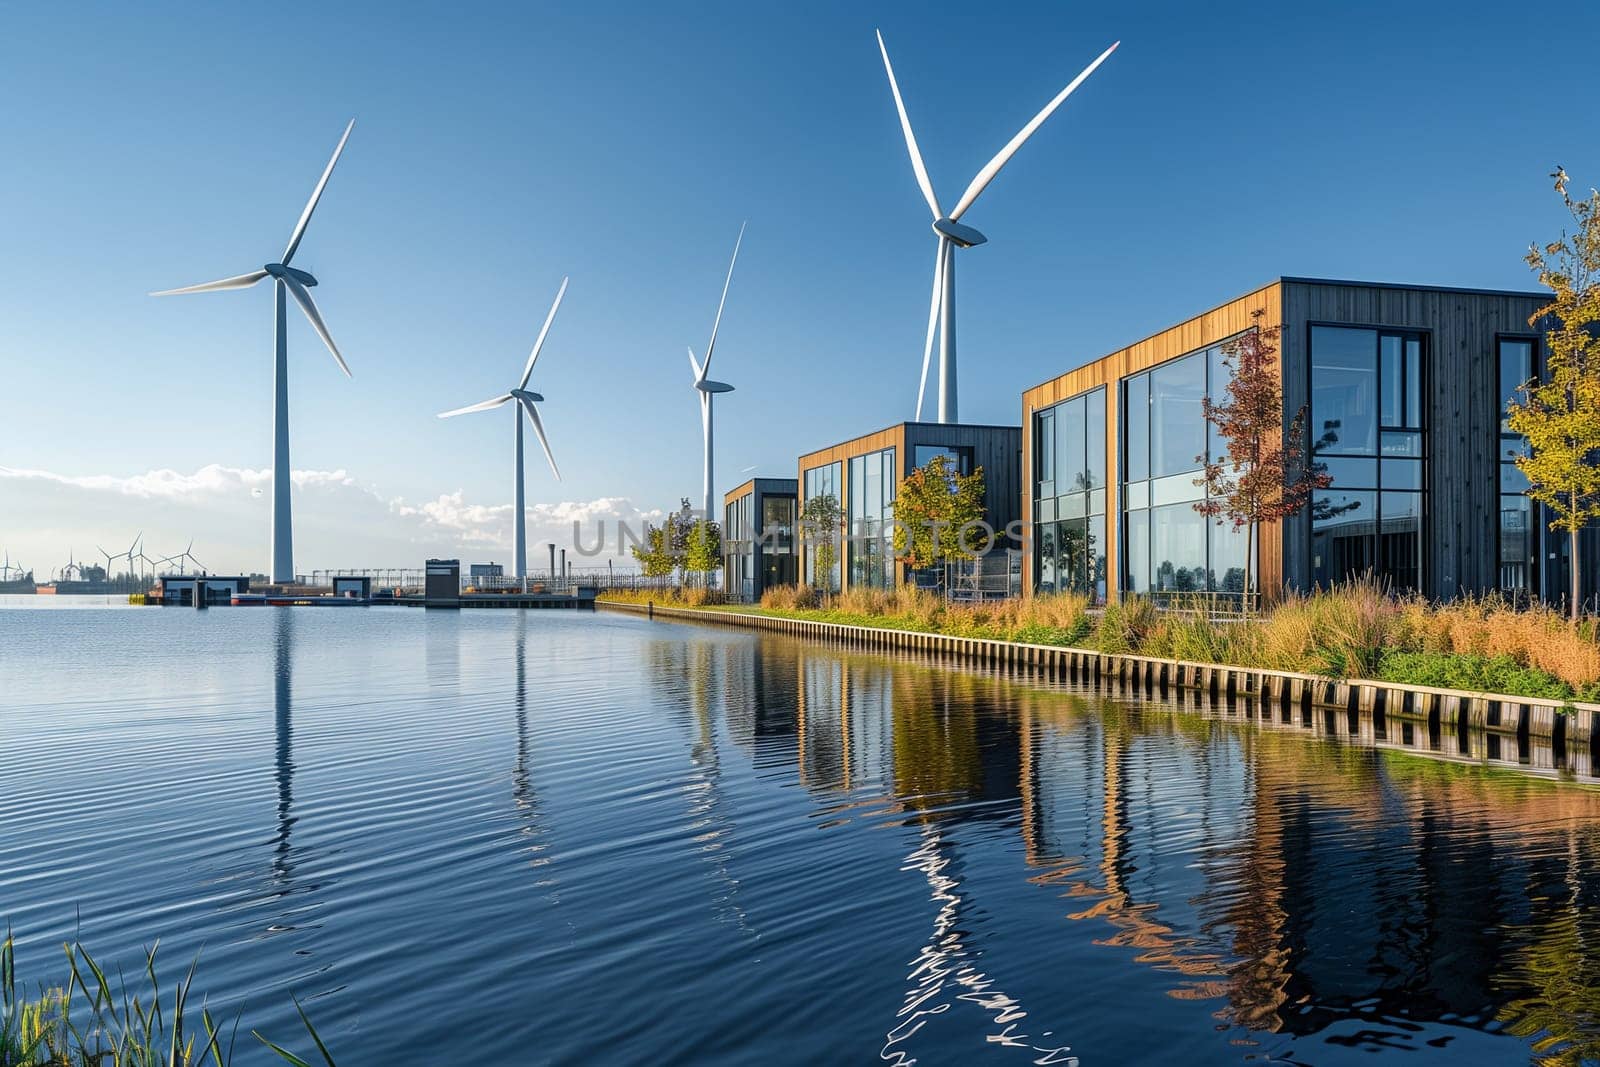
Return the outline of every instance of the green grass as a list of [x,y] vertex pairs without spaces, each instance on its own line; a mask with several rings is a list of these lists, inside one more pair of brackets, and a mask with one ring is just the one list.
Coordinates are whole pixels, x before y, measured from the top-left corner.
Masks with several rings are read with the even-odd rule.
[[[14,937],[9,929],[0,946],[0,1067],[205,1067],[227,1067],[231,1060],[239,1019],[226,1034],[203,1001],[197,1010],[190,1005],[198,958],[191,963],[183,977],[164,995],[157,967],[158,942],[146,951],[142,975],[130,986],[119,970],[115,987],[102,967],[79,942],[63,945],[68,967],[60,985],[42,985],[31,995],[17,986]],[[336,1067],[335,1061],[297,1000],[299,1015],[325,1067]],[[253,1036],[294,1067],[313,1067],[309,1062],[253,1032]]]
[[1377,677],[1382,680],[1444,688],[1562,700],[1594,699],[1594,691],[1580,693],[1571,685],[1539,669],[1522,665],[1509,656],[1488,657],[1484,655],[1386,650],[1379,655]]

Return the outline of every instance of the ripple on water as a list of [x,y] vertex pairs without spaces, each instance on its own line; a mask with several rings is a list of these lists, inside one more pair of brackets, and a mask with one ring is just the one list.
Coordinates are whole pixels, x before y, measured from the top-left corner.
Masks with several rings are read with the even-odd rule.
[[485,1062],[813,1061],[1138,1063],[1300,1062],[1580,1062],[1599,1053],[1598,802],[1590,789],[1370,747],[1340,722],[1285,727],[1175,700],[1113,701],[1063,684],[842,652],[785,639],[605,614],[404,611],[0,611],[0,912],[18,928],[22,974],[46,976],[75,930],[100,957],[136,962],[138,946],[162,937],[169,970],[204,946],[199,986],[225,1011],[248,1002],[248,1026],[294,1037],[291,991],[304,999],[344,1065],[437,1062],[465,1039]]

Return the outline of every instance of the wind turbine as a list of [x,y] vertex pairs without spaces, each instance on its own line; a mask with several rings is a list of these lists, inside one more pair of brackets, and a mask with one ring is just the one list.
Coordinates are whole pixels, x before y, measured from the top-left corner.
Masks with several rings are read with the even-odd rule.
[[536,404],[544,399],[542,395],[527,390],[533,369],[567,288],[569,278],[564,278],[549,312],[537,337],[517,387],[493,399],[442,413],[436,416],[442,419],[468,413],[493,409],[515,401],[519,410],[514,409],[515,438],[514,477],[514,577],[526,578],[526,531],[524,471],[524,446],[522,413],[526,413],[556,479],[560,478]]
[[319,284],[312,274],[289,266],[353,127],[354,119],[350,120],[294,228],[281,260],[246,274],[187,287],[157,292],[150,295],[159,296],[249,288],[270,276],[274,279],[276,357],[275,361],[273,494],[272,503],[272,581],[279,584],[294,581],[290,495],[291,473],[289,456],[286,315],[286,296],[292,296],[347,378],[352,375],[330,334],[308,289]]
[[698,393],[702,421],[704,453],[703,466],[703,515],[706,522],[714,521],[713,502],[713,395],[734,391],[732,385],[707,378],[714,350],[714,346],[733,272],[746,224],[742,224],[730,262],[721,298],[703,363],[698,361],[691,346],[688,351],[693,377],[693,386]]
[[915,418],[920,422],[935,330],[940,338],[938,422],[951,423],[958,422],[956,347],[955,342],[955,250],[986,243],[985,235],[959,221],[991,181],[1032,134],[1120,45],[1120,40],[1106,49],[1024,126],[975,176],[953,209],[946,215],[941,208],[923,162],[880,30],[876,35],[916,180],[933,215],[933,227],[938,239],[931,301]]

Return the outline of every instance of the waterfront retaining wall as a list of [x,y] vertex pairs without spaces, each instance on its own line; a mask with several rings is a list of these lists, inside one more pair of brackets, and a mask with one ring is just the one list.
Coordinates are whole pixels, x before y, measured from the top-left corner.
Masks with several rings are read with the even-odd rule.
[[742,612],[601,601],[598,606],[652,617],[754,629],[823,641],[853,649],[911,651],[937,659],[1032,668],[1043,675],[1091,685],[1115,693],[1166,694],[1174,690],[1198,690],[1212,697],[1261,701],[1263,714],[1274,707],[1284,722],[1318,708],[1425,722],[1431,727],[1462,727],[1564,742],[1584,742],[1600,737],[1600,704],[1455,690],[1377,680],[1343,679],[1260,668],[1200,663],[1129,654],[1110,654],[1093,650],[798,619]]

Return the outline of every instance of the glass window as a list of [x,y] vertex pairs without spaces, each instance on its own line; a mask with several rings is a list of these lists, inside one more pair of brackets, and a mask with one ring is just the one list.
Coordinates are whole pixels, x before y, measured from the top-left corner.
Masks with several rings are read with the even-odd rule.
[[916,468],[921,468],[937,456],[943,456],[950,460],[950,466],[963,476],[971,474],[973,467],[973,451],[969,446],[950,447],[931,445],[916,445],[913,453]]
[[1123,588],[1129,592],[1144,593],[1150,592],[1150,512],[1146,510],[1126,512],[1125,519],[1124,548],[1122,565],[1123,573]]
[[[1210,524],[1210,567],[1208,588],[1212,591],[1238,594],[1244,592],[1244,569],[1249,531],[1243,527],[1235,528],[1230,521],[1219,524],[1213,520]],[[1255,581],[1256,588],[1260,590],[1260,583]]]
[[1036,496],[1051,497],[1055,495],[1054,482],[1054,445],[1055,414],[1053,408],[1039,413],[1036,418],[1036,460],[1037,466],[1036,481],[1040,484]]
[[1385,492],[1380,494],[1380,536],[1379,555],[1385,576],[1397,590],[1414,590],[1420,588],[1423,553],[1422,494],[1414,492]]
[[1406,339],[1405,348],[1405,418],[1404,427],[1420,429],[1423,425],[1422,414],[1421,361],[1421,338],[1413,336]]
[[1090,392],[1086,398],[1086,486],[1092,490],[1102,488],[1107,484],[1108,476],[1106,450],[1106,391],[1102,388]]
[[848,513],[850,580],[852,586],[886,588],[894,584],[895,573],[892,563],[892,547],[888,542],[889,524],[895,487],[894,470],[895,450],[891,448],[851,458],[849,462],[849,485],[850,509]]
[[1085,487],[1083,483],[1086,460],[1084,398],[1080,396],[1056,405],[1057,420],[1056,451],[1057,495],[1082,491]]
[[[1227,403],[1226,387],[1231,378],[1224,345],[1217,345],[1207,350],[1208,370],[1208,396],[1214,404]],[[1226,443],[1215,425],[1207,423],[1207,456],[1212,457],[1221,457],[1226,455]]]
[[1088,536],[1086,550],[1090,568],[1088,586],[1090,593],[1097,602],[1104,602],[1107,592],[1106,571],[1107,563],[1106,540],[1106,518],[1102,509],[1100,513],[1091,515],[1088,520]]
[[1369,491],[1330,491],[1314,494],[1311,506],[1312,532],[1312,566],[1314,583],[1325,587],[1376,570],[1376,494]]
[[1519,388],[1533,376],[1532,361],[1533,346],[1531,341],[1502,339],[1499,342],[1499,370],[1501,422],[1501,432],[1508,435],[1511,431],[1506,420],[1506,408],[1512,401],[1521,399]]
[[1054,523],[1043,523],[1038,527],[1037,544],[1037,565],[1038,574],[1037,589],[1041,592],[1053,592],[1057,590],[1056,580],[1056,528]]
[[1087,593],[1088,560],[1087,541],[1087,520],[1083,517],[1057,524],[1057,538],[1059,551],[1057,573],[1059,589]]
[[1313,450],[1320,454],[1376,454],[1378,427],[1376,365],[1377,332],[1373,330],[1315,326],[1311,329],[1312,393],[1312,428]]
[[1154,574],[1153,590],[1160,592],[1200,592],[1207,588],[1206,531],[1208,520],[1187,503],[1153,509],[1150,513],[1152,525],[1151,539]]
[[1124,381],[1123,431],[1125,479],[1130,482],[1140,482],[1149,478],[1150,466],[1149,441],[1149,374],[1142,374]]
[[1526,591],[1532,589],[1532,577],[1537,540],[1534,536],[1531,499],[1521,495],[1505,495],[1500,498],[1499,543],[1499,588],[1508,591]]
[[1380,339],[1380,400],[1381,422],[1383,426],[1404,426],[1405,398],[1405,362],[1403,358],[1403,338],[1396,335],[1383,335]]
[[[812,502],[822,497],[831,497],[835,505],[842,509],[846,502],[840,497],[843,464],[836,462],[804,471],[802,488],[802,513]],[[815,551],[806,551],[804,558],[803,580],[810,585],[824,584],[830,589],[838,589],[844,545],[841,531],[835,530],[829,535],[834,551],[834,558],[827,574],[819,577],[815,570]],[[821,541],[821,531],[811,531],[813,541]]]
[[1206,361],[1202,353],[1162,365],[1150,372],[1150,389],[1151,475],[1157,477],[1197,470],[1202,463],[1197,458],[1206,450],[1206,423],[1203,416],[1202,402],[1206,392]]

